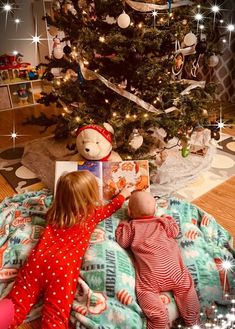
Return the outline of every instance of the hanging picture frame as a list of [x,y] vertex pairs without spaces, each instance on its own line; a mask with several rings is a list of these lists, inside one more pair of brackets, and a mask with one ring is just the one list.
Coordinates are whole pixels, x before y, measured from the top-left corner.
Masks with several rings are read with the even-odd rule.
[[177,76],[182,72],[184,64],[184,54],[180,51],[181,52],[177,52],[174,56],[172,70],[172,74],[173,72],[174,76]]

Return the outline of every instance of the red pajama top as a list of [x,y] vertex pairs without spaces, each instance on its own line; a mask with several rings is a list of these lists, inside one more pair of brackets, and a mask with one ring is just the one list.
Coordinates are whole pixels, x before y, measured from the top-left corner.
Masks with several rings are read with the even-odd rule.
[[111,202],[104,206],[98,207],[94,214],[88,217],[86,226],[75,225],[69,228],[57,228],[51,225],[47,225],[40,240],[19,272],[15,283],[12,290],[8,296],[13,302],[15,306],[15,314],[14,323],[8,328],[15,328],[21,324],[25,319],[30,309],[35,303],[42,293],[44,304],[42,311],[42,329],[57,328],[68,329],[69,315],[75,292],[81,264],[84,254],[88,246],[91,235],[97,224],[106,218],[110,217],[114,212],[120,208],[125,200],[123,196],[119,194]]

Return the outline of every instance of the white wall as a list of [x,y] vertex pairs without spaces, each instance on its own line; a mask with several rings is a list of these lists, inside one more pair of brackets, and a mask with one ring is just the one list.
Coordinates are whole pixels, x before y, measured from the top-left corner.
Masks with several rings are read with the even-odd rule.
[[[15,10],[14,17],[9,12],[8,19],[7,23],[5,27],[6,18],[5,20],[6,14],[1,8],[0,15],[0,55],[6,53],[10,54],[12,51],[16,50],[24,56],[22,61],[31,63],[34,66],[39,63],[38,51],[34,43],[30,40],[20,40],[23,39],[29,39],[36,34],[36,19],[41,25],[42,17],[42,11],[39,12],[37,17],[33,15],[33,0],[19,0],[15,2],[19,7],[19,9]],[[14,18],[19,18],[23,21],[18,26],[17,32],[16,29],[16,25],[14,22]],[[4,2],[7,3],[7,1]]]

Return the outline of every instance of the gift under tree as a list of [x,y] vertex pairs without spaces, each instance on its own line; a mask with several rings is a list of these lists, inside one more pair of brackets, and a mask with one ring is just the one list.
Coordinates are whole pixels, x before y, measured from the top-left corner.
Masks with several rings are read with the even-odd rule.
[[[201,81],[198,73],[202,64],[212,69],[218,62],[219,31],[217,22],[221,17],[209,10],[210,3],[199,1],[162,1],[140,2],[128,0],[85,0],[63,1],[53,0],[52,5],[52,15],[46,17],[50,32],[55,39],[52,53],[42,65],[45,66],[44,78],[52,84],[51,94],[45,94],[41,101],[46,104],[57,102],[58,106],[63,107],[63,114],[57,118],[55,138],[66,138],[84,124],[97,124],[110,123],[114,129],[117,150],[123,159],[134,158],[144,158],[160,145],[156,145],[159,139],[153,132],[156,127],[164,129],[163,144],[175,136],[182,148],[182,155],[187,156],[188,141],[195,127],[206,124],[211,111],[214,110],[214,103],[215,86],[209,82]],[[207,14],[207,34],[202,33],[205,27],[202,23],[203,12]],[[59,39],[60,31],[64,31],[64,37]],[[55,75],[55,68],[59,68],[59,75]]]

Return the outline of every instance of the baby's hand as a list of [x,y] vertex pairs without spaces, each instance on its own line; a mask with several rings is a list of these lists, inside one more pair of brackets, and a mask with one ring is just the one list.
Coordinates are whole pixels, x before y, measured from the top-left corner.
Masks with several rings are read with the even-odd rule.
[[120,193],[122,195],[126,198],[125,199],[129,198],[131,194],[134,190],[136,188],[132,187],[127,187],[123,189],[122,189]]

